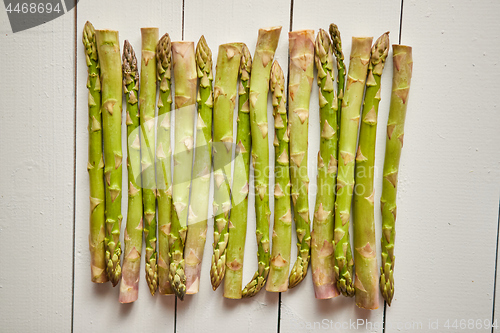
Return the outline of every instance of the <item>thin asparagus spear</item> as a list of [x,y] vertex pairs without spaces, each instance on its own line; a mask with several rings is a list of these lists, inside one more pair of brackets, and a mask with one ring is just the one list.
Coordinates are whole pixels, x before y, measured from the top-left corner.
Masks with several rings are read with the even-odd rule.
[[87,169],[89,174],[90,192],[90,218],[89,223],[90,229],[89,242],[91,269],[91,281],[97,283],[103,283],[109,281],[106,274],[105,245],[105,196],[103,170],[104,166],[102,148],[102,130],[101,101],[99,69],[95,32],[93,25],[87,21],[84,27],[82,40],[85,47],[86,62],[88,67],[88,72],[87,87],[89,91],[88,96],[89,136],[88,155],[88,164]]
[[175,106],[176,110],[174,130],[175,134],[173,188],[173,206],[172,223],[169,235],[169,256],[170,264],[169,279],[176,295],[182,300],[186,291],[186,277],[184,271],[184,247],[186,238],[190,182],[192,169],[194,138],[194,128],[196,105],[197,72],[193,42],[179,41],[181,42],[172,42],[172,55],[175,83]]
[[210,273],[212,286],[215,291],[224,278],[226,262],[226,248],[228,240],[228,223],[230,204],[231,164],[233,141],[233,115],[236,97],[238,73],[240,64],[242,43],[220,44],[216,69],[216,76],[214,84],[214,183],[214,237],[212,263]]
[[252,66],[252,77],[250,83],[250,93],[249,98],[252,145],[252,155],[254,171],[255,202],[256,218],[256,235],[258,246],[258,268],[251,281],[247,284],[242,292],[242,297],[251,297],[258,293],[265,284],[269,270],[270,259],[269,246],[269,226],[271,213],[269,207],[269,154],[267,108],[270,74],[271,67],[281,31],[281,26],[260,29]]
[[337,287],[344,296],[353,297],[355,291],[353,285],[353,261],[350,242],[349,230],[350,212],[354,182],[354,162],[356,150],[356,142],[359,125],[360,112],[371,49],[372,37],[353,37],[346,91],[343,101],[339,141],[339,154],[337,188],[337,195],[335,205],[335,228],[334,232],[335,252],[335,274],[337,281]]
[[101,75],[102,107],[101,112],[103,119],[104,164],[104,172],[106,183],[106,235],[105,239],[107,274],[114,287],[117,285],[121,277],[121,270],[120,261],[121,251],[120,234],[122,217],[121,212],[122,180],[122,159],[121,134],[122,88],[122,73],[118,31],[106,30],[96,30],[96,37]]
[[197,100],[198,104],[198,115],[196,129],[196,143],[191,194],[190,214],[188,217],[188,230],[185,248],[185,269],[187,294],[194,294],[198,292],[199,288],[202,261],[207,231],[208,205],[210,186],[210,181],[212,146],[212,111],[213,107],[212,84],[212,54],[203,35],[196,46],[196,57],[197,71],[199,82],[199,88]]
[[394,67],[390,108],[387,129],[386,147],[383,174],[383,183],[381,199],[382,221],[382,261],[380,283],[380,287],[383,297],[390,306],[391,304],[394,292],[394,279],[393,274],[395,257],[394,252],[395,230],[397,186],[400,160],[404,134],[404,126],[411,80],[413,63],[412,56],[412,47],[401,45],[393,45],[393,61]]
[[315,59],[317,71],[317,82],[319,86],[320,126],[321,130],[320,137],[320,150],[318,154],[318,161],[317,192],[313,224],[311,254],[311,264],[315,296],[319,299],[327,299],[340,295],[335,284],[334,274],[333,223],[337,161],[338,134],[337,127],[337,98],[334,87],[334,74],[333,69],[334,63],[330,38],[324,30],[320,29],[315,42]]
[[358,149],[356,157],[355,174],[355,187],[353,199],[353,238],[354,258],[356,265],[355,279],[354,283],[356,303],[358,307],[368,309],[377,309],[379,301],[378,282],[378,267],[377,263],[374,215],[374,187],[373,183],[374,171],[375,149],[378,109],[380,98],[381,77],[389,47],[389,33],[387,32],[380,37],[372,47],[365,92],[364,104],[361,119]]
[[291,271],[289,287],[292,288],[299,284],[306,276],[310,257],[310,248],[311,242],[308,197],[309,180],[307,170],[308,124],[310,95],[313,81],[314,57],[314,30],[300,30],[289,33],[290,66],[289,79],[289,89],[290,147],[290,169],[292,188],[291,194],[294,207],[294,215],[297,237],[297,259]]
[[174,293],[168,277],[169,268],[168,247],[168,231],[171,227],[172,190],[171,169],[171,149],[170,145],[171,113],[172,96],[171,91],[171,41],[167,32],[160,39],[156,47],[157,77],[157,84],[159,88],[157,130],[156,157],[156,172],[158,215],[158,290],[160,294],[166,295]]
[[342,102],[344,95],[345,78],[346,74],[345,73],[344,56],[342,50],[342,45],[340,33],[338,26],[332,23],[329,28],[330,33],[332,41],[333,52],[336,58],[337,64],[338,73],[337,78],[337,97],[338,101],[337,120],[338,127],[340,127],[341,117]]
[[242,293],[243,263],[247,224],[249,181],[251,140],[250,124],[249,103],[248,101],[250,88],[249,83],[252,64],[251,55],[246,45],[242,43],[242,53],[239,71],[239,76],[240,82],[238,90],[239,97],[238,101],[237,136],[236,154],[234,163],[233,188],[231,200],[231,212],[228,231],[229,235],[229,239],[227,247],[226,270],[224,282],[224,298],[241,299]]
[[146,278],[151,294],[154,295],[156,291],[158,282],[157,270],[156,231],[156,199],[155,160],[155,116],[156,94],[156,46],[158,39],[158,28],[141,28],[142,42],[141,69],[139,100],[141,131],[141,157],[143,192],[144,218],[145,221],[144,232],[146,244]]
[[268,280],[266,286],[266,291],[277,292],[285,292],[288,288],[288,279],[290,267],[291,245],[292,217],[291,211],[290,192],[291,187],[289,171],[289,158],[288,154],[289,146],[288,121],[286,107],[286,99],[284,91],[285,85],[285,80],[283,72],[277,60],[273,64],[271,70],[270,90],[272,91],[273,97],[275,136],[274,144],[275,148],[275,170],[274,207],[274,221],[272,241],[272,250],[270,262],[270,270]]
[[128,200],[127,221],[124,239],[125,243],[122,276],[119,299],[120,303],[130,303],[136,301],[138,297],[138,293],[140,274],[140,262],[142,249],[143,231],[142,183],[140,174],[133,174],[140,170],[141,164],[139,129],[138,94],[139,84],[139,74],[136,57],[133,48],[129,42],[125,39],[122,59],[123,79],[123,87],[127,104],[126,120],[127,130],[127,158],[128,180]]

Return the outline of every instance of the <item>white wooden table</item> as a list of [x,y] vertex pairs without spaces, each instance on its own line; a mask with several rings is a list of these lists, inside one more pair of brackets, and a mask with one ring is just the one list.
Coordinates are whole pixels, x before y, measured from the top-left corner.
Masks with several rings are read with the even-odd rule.
[[[498,222],[500,183],[500,111],[498,105],[500,69],[500,1],[378,0],[374,1],[232,0],[204,1],[185,0],[155,1],[123,0],[115,3],[93,0],[81,0],[76,8],[55,20],[13,35],[4,8],[0,9],[0,189],[0,331],[7,332],[240,332],[306,332],[316,330],[343,332],[406,332],[421,331],[450,332],[494,332],[485,323],[500,319],[495,307],[497,274]],[[131,305],[118,304],[118,288],[90,283],[88,241],[87,110],[86,67],[81,37],[82,26],[89,19],[95,27],[119,30],[121,44],[126,38],[140,51],[140,27],[158,26],[161,34],[168,32],[173,40],[196,40],[204,34],[216,60],[219,43],[243,41],[254,51],[258,28],[282,24],[283,29],[276,57],[286,72],[288,57],[287,32],[291,29],[326,29],[332,21],[340,27],[347,62],[353,36],[368,35],[376,38],[389,29],[392,42],[413,45],[414,69],[401,163],[396,244],[395,298],[390,309],[381,302],[379,309],[371,312],[357,308],[352,299],[315,300],[310,272],[301,286],[280,295],[262,292],[252,299],[238,301],[223,299],[222,290],[212,291],[208,275],[213,233],[208,234],[199,294],[177,302],[174,297],[149,296],[142,268],[139,300]],[[382,81],[382,96],[377,137],[376,184],[376,206],[377,240],[380,236],[379,202],[392,69],[392,62],[388,61]],[[313,84],[310,123],[309,171],[312,189],[316,181],[316,157],[319,141],[317,85]],[[250,208],[243,280],[248,281],[257,267],[255,256],[254,213]],[[315,202],[312,190],[310,196],[311,213]],[[125,215],[126,199],[124,195],[122,211]]]

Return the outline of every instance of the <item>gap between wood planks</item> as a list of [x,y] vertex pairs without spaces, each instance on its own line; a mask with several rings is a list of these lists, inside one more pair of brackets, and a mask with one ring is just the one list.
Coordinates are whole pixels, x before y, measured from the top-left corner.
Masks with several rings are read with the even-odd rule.
[[[73,250],[72,263],[72,289],[71,312],[71,333],[73,333],[74,329],[74,305],[75,297],[74,293],[75,289],[75,272],[76,240],[75,234],[76,228],[76,172],[77,168],[76,164],[77,144],[77,85],[77,40],[78,42],[77,34],[78,36],[77,27],[77,0],[73,0],[75,1],[73,8],[74,8],[74,78],[74,128],[73,130],[74,134],[73,149],[74,147],[73,183],[74,186],[73,191],[74,198],[73,199],[73,225],[72,246]],[[62,2],[64,6],[64,1],[62,1]]]

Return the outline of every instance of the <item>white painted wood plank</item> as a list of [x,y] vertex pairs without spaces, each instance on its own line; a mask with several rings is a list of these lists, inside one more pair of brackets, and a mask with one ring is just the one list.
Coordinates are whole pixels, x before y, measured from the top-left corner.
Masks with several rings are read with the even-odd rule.
[[0,70],[2,77],[0,84],[2,107],[0,114],[1,169],[0,186],[0,245],[2,253],[0,257],[0,325],[2,332],[69,332],[71,327],[72,276],[73,207],[74,69],[74,16],[72,12],[40,26],[13,34],[6,13],[2,8],[0,16]]
[[[97,29],[109,29],[118,30],[120,34],[120,48],[123,53],[123,40],[128,39],[133,46],[137,56],[141,55],[141,27],[159,27],[160,36],[168,32],[173,40],[180,39],[182,30],[182,0],[178,0],[161,3],[154,1],[121,1],[120,4],[91,0],[78,3],[77,32],[77,155],[77,181],[76,215],[75,299],[74,332],[109,332],[109,330],[142,331],[154,332],[160,329],[164,332],[174,332],[175,297],[171,296],[159,296],[151,297],[145,278],[144,257],[142,258],[139,293],[139,299],[133,304],[122,304],[118,303],[119,286],[113,288],[110,283],[99,285],[93,284],[90,280],[89,270],[90,260],[88,248],[88,214],[89,204],[88,200],[87,147],[88,142],[87,129],[87,90],[85,85],[87,73],[83,47],[80,38],[83,26],[87,20],[91,21]],[[127,197],[125,194],[122,198],[122,210],[123,218],[121,239],[123,244],[123,234],[126,222]],[[126,156],[126,123],[122,121],[122,145],[124,156]],[[127,169],[123,167],[123,186],[125,186],[127,177]]]
[[[293,30],[306,29],[314,29],[316,35],[320,27],[327,31],[331,22],[337,24],[341,32],[346,68],[348,67],[351,44],[351,37],[356,36],[373,36],[374,41],[382,34],[387,31],[391,32],[390,38],[392,42],[397,42],[399,27],[400,1],[393,0],[381,2],[347,2],[331,4],[317,4],[312,6],[310,2],[304,1],[295,1],[293,12]],[[282,294],[281,321],[281,328],[283,332],[308,332],[318,328],[329,329],[335,329],[340,332],[349,331],[352,327],[350,323],[359,319],[366,321],[382,323],[383,319],[383,302],[380,301],[379,309],[371,311],[357,308],[353,299],[349,299],[341,296],[328,300],[315,300],[311,270],[300,285]],[[375,216],[377,239],[380,239],[381,222],[379,201],[381,192],[379,184],[381,180],[381,171],[383,167],[383,157],[384,147],[381,138],[385,138],[385,122],[387,118],[390,96],[392,62],[387,62],[382,79],[382,86],[376,149],[375,174]],[[310,180],[309,203],[310,219],[312,222],[316,198],[317,170],[317,154],[319,150],[319,135],[320,131],[319,116],[318,87],[315,77],[311,95],[309,118],[309,133],[308,172]],[[359,326],[357,331],[364,332],[381,332],[381,329],[369,329]],[[292,249],[296,254],[295,237]],[[377,242],[377,250],[380,254],[380,244]],[[340,15],[341,12],[350,15]]]
[[[439,331],[444,332],[446,320],[491,319],[500,180],[498,141],[500,136],[497,125],[500,121],[496,98],[500,71],[498,63],[500,28],[497,18],[500,6],[496,1],[478,2],[462,1],[445,2],[404,0],[402,43],[413,46],[413,75],[405,131],[405,142],[401,162],[396,245],[395,294],[393,305],[386,311],[387,333],[413,331],[403,326],[422,322],[425,331],[429,321],[439,321]],[[474,327],[470,331],[484,331]]]
[[[288,39],[287,35],[290,17],[290,1],[284,0],[270,2],[263,0],[248,2],[236,2],[229,0],[221,1],[185,2],[185,40],[191,40],[196,43],[203,33],[213,54],[214,70],[220,44],[240,41],[246,43],[253,57],[259,28],[279,25],[283,27],[280,40],[275,56],[287,74],[288,48]],[[211,287],[209,271],[212,253],[213,231],[213,218],[208,221],[207,243],[205,249],[202,267],[202,273],[199,293],[195,295],[187,295],[183,302],[178,302],[177,323],[177,332],[193,332],[197,331],[210,332],[249,332],[276,332],[278,321],[278,294],[267,293],[263,290],[252,299],[232,300],[223,298],[223,283],[215,293]],[[253,186],[250,190],[248,224],[245,252],[243,280],[243,284],[249,282],[257,268],[256,253],[254,195]],[[274,132],[271,103],[268,104],[269,134]],[[273,136],[269,136],[270,150],[270,161],[274,161],[274,149],[272,145]],[[270,205],[273,211],[273,200],[271,195]],[[236,136],[236,121],[233,132]],[[273,188],[273,179],[269,187]],[[270,175],[275,172],[271,168]]]

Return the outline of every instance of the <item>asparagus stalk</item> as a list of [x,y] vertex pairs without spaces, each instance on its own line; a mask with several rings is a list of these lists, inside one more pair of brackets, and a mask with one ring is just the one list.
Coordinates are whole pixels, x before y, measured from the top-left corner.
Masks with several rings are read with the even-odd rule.
[[314,30],[300,30],[289,33],[290,68],[289,77],[289,87],[290,133],[290,153],[291,167],[290,165],[292,189],[291,195],[294,206],[294,217],[296,229],[298,250],[297,259],[291,271],[289,287],[292,288],[299,284],[306,276],[310,257],[310,247],[311,243],[308,198],[308,191],[309,181],[307,169],[308,125],[310,95],[313,81],[314,39]]
[[412,47],[401,45],[393,45],[393,61],[394,67],[390,108],[387,129],[386,147],[383,174],[383,183],[381,199],[382,221],[382,261],[380,283],[381,294],[390,306],[394,292],[394,279],[393,275],[394,265],[394,250],[397,188],[399,165],[403,143],[405,118],[411,81],[413,63],[412,56]]
[[355,279],[354,283],[356,303],[358,307],[368,309],[378,309],[378,268],[376,254],[374,212],[374,187],[373,182],[374,172],[375,150],[378,109],[380,98],[381,77],[389,47],[389,33],[387,32],[380,37],[372,47],[367,79],[363,109],[361,119],[359,139],[355,169],[355,187],[353,199],[353,236],[354,258],[356,265]]
[[172,191],[170,133],[171,125],[171,106],[172,102],[171,89],[171,41],[168,32],[161,37],[156,47],[156,55],[157,85],[159,85],[158,111],[157,128],[156,157],[156,171],[158,214],[158,289],[159,293],[165,295],[174,293],[168,277],[169,268],[168,247],[168,233],[171,226]]
[[267,291],[276,292],[285,292],[288,288],[288,279],[290,267],[292,217],[291,210],[290,193],[291,183],[290,185],[288,146],[289,141],[287,111],[286,110],[286,99],[284,91],[285,85],[285,80],[283,72],[277,60],[273,64],[271,69],[270,88],[273,94],[273,98],[275,134],[274,144],[275,148],[275,177],[274,200],[274,221],[272,241],[272,250],[270,262],[270,270],[266,288]]
[[256,216],[256,235],[258,246],[258,268],[251,281],[247,284],[242,292],[242,297],[251,297],[258,293],[265,284],[269,271],[270,258],[269,247],[269,226],[271,213],[269,207],[269,154],[267,108],[267,102],[269,89],[270,71],[281,31],[281,26],[260,29],[252,66],[252,78],[250,82],[250,93],[249,98],[252,145],[252,155],[254,171],[255,204]]
[[197,73],[199,81],[199,87],[197,100],[198,104],[198,115],[196,127],[196,140],[191,197],[190,212],[193,212],[188,217],[188,230],[185,248],[185,269],[187,294],[194,294],[198,292],[199,288],[202,261],[207,231],[208,205],[208,200],[210,188],[210,181],[212,146],[212,111],[213,107],[212,84],[212,54],[203,35],[196,46],[196,57]]
[[106,269],[108,277],[114,286],[118,285],[121,275],[120,257],[121,253],[120,233],[122,217],[121,212],[122,180],[122,159],[121,134],[122,88],[122,74],[118,31],[106,30],[96,30],[97,47],[99,56],[99,64],[101,73],[102,109],[104,153],[104,173],[107,186],[105,202],[106,212],[106,235],[105,239],[106,257]]
[[173,206],[172,223],[169,234],[169,258],[170,262],[169,279],[176,295],[182,300],[186,291],[186,277],[184,271],[185,264],[183,255],[186,238],[190,182],[193,158],[195,110],[197,81],[197,74],[194,47],[194,42],[172,42],[172,53],[175,82],[175,104],[176,112],[174,129],[175,133],[174,156],[173,191],[172,196]]
[[86,60],[88,71],[87,87],[89,91],[88,96],[88,108],[89,124],[88,129],[89,133],[88,162],[87,169],[89,174],[90,192],[90,217],[89,224],[90,228],[89,241],[91,268],[91,278],[92,282],[99,283],[107,282],[104,238],[105,240],[105,199],[103,171],[104,166],[102,148],[102,120],[100,108],[101,104],[99,69],[95,32],[93,25],[87,21],[84,27],[82,40],[85,48]]
[[231,212],[229,225],[228,229],[229,239],[227,247],[226,270],[224,282],[224,298],[240,299],[242,295],[243,261],[246,236],[248,204],[249,182],[250,158],[251,143],[250,120],[249,107],[250,75],[252,64],[251,55],[246,45],[242,43],[242,53],[239,74],[240,83],[238,89],[239,98],[238,101],[238,107],[236,147],[236,153],[234,165],[234,173],[233,188],[231,200]]
[[337,128],[337,112],[338,108],[337,97],[334,87],[333,56],[333,48],[328,35],[324,30],[320,29],[315,42],[315,59],[317,71],[317,82],[319,86],[320,124],[321,129],[317,168],[318,168],[316,202],[313,223],[311,255],[311,264],[315,294],[317,299],[326,299],[336,297],[339,293],[336,287],[334,277],[333,221],[337,164],[338,133]]
[[342,45],[340,33],[338,26],[332,23],[329,28],[330,34],[331,35],[333,52],[336,58],[337,64],[338,75],[337,76],[337,104],[338,102],[337,119],[338,127],[340,126],[341,116],[342,102],[344,95],[345,78],[346,74],[345,73],[344,56],[342,50]]
[[156,199],[155,160],[155,116],[156,94],[156,55],[155,50],[158,39],[158,28],[141,28],[142,42],[142,46],[139,103],[141,130],[141,156],[142,174],[143,194],[144,216],[145,223],[144,230],[146,245],[146,278],[151,294],[154,295],[156,291],[158,283],[157,269],[156,232]]
[[139,280],[140,272],[140,262],[142,249],[143,229],[142,183],[140,175],[134,174],[134,170],[139,171],[141,162],[140,149],[138,100],[139,78],[139,73],[135,53],[130,43],[125,39],[122,59],[123,79],[123,87],[127,104],[126,122],[127,128],[127,158],[128,180],[128,200],[127,221],[124,239],[125,246],[119,299],[120,303],[130,303],[136,301],[138,297]]
[[356,142],[359,123],[360,110],[370,56],[372,37],[353,37],[348,76],[345,95],[343,100],[339,142],[339,156],[337,186],[337,195],[335,205],[335,228],[334,232],[335,252],[335,274],[337,281],[337,287],[344,296],[353,297],[355,291],[353,287],[353,264],[349,232],[350,211],[354,184],[354,161],[356,150]]
[[217,289],[225,275],[226,259],[226,248],[228,241],[228,223],[230,204],[231,163],[233,140],[233,113],[235,105],[238,74],[240,64],[242,43],[230,43],[219,46],[214,87],[214,185],[214,216],[215,214],[213,253],[210,275],[213,289]]

